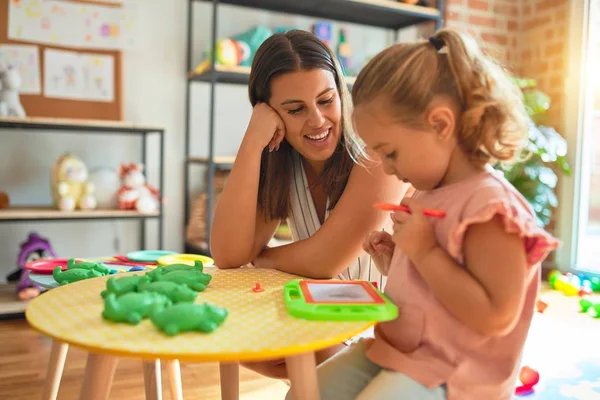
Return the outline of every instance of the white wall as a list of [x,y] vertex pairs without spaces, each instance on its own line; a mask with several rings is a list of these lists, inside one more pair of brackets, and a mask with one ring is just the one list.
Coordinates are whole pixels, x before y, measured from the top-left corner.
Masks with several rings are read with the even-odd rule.
[[[165,209],[164,228],[165,248],[181,251],[183,241],[183,169],[185,98],[185,50],[187,1],[144,0],[138,2],[139,26],[135,49],[124,52],[124,75],[125,118],[132,122],[164,126],[166,130],[165,143],[165,194],[167,198]],[[52,133],[38,134],[24,132],[2,131],[0,139],[0,190],[8,192],[14,204],[37,204],[50,203],[50,170],[57,157],[66,150],[74,151],[92,168],[100,166],[117,167],[121,162],[138,161],[140,141],[127,136],[72,135]],[[80,222],[0,224],[0,280],[15,268],[19,245],[32,229],[49,238],[60,256],[87,256],[123,253],[138,249],[137,223],[126,221],[103,221],[99,222]],[[221,85],[216,90],[216,155],[235,155],[251,112],[245,86]],[[283,25],[309,29],[313,19],[221,6],[218,37],[224,37],[242,32],[256,24],[264,24],[272,28]],[[209,85],[195,82],[192,87],[192,151],[194,155],[207,155]],[[349,40],[354,50],[353,63],[359,63],[383,49],[394,37],[386,30],[344,24],[348,29]],[[210,40],[211,8],[209,4],[197,3],[194,7],[194,64],[198,63]],[[157,163],[152,162],[156,151],[155,140],[151,138],[148,149],[148,173],[150,182],[157,184]],[[201,168],[191,169],[194,189],[198,190],[203,177]],[[149,249],[155,247],[155,224],[149,222],[147,232]],[[335,32],[342,24],[335,23]],[[412,29],[408,37],[415,35]]]

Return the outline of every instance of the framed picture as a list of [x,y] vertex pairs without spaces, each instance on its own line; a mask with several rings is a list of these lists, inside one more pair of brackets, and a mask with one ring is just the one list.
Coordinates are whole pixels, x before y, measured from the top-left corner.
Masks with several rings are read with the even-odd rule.
[[357,280],[353,281],[331,280],[325,281],[319,280],[297,279],[289,282],[284,286],[284,299],[289,313],[295,317],[314,320],[349,321],[372,321],[376,322],[396,319],[399,310],[388,298],[369,282]]

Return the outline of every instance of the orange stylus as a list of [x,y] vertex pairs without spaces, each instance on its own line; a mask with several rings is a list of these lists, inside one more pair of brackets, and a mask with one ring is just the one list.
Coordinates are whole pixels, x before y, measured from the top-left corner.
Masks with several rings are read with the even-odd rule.
[[[379,209],[386,211],[401,211],[405,212],[410,213],[410,209],[404,205],[398,205],[386,203],[376,203],[374,206]],[[446,216],[446,212],[440,210],[432,209],[424,209],[423,212],[424,215],[432,217],[442,218]]]

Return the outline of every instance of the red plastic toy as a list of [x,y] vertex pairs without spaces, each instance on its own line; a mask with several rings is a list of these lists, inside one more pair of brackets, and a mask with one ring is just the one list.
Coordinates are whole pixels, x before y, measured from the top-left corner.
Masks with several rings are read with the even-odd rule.
[[257,293],[259,292],[263,292],[265,289],[261,286],[260,282],[256,282],[255,286],[252,289],[253,291]]
[[548,306],[548,305],[547,301],[543,298],[541,298],[537,300],[536,304],[536,308],[538,312],[543,313]]
[[539,372],[532,368],[528,366],[523,366],[520,371],[519,375],[519,379],[523,385],[517,387],[515,390],[515,395],[522,396],[530,394],[534,392],[534,387],[539,381],[540,377]]
[[[401,211],[405,212],[410,213],[410,209],[404,205],[398,205],[386,203],[375,203],[374,207],[384,211]],[[442,218],[446,216],[446,212],[441,210],[431,209],[424,209],[422,213],[426,216]]]

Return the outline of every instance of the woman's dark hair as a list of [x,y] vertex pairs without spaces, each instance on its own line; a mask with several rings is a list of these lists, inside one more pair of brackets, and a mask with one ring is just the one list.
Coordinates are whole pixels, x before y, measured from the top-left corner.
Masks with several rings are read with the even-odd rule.
[[[344,191],[352,166],[365,155],[361,140],[354,134],[350,117],[351,98],[338,62],[331,50],[312,33],[301,30],[291,30],[284,33],[272,35],[260,46],[253,60],[249,81],[249,99],[253,107],[260,102],[268,103],[271,96],[271,85],[272,79],[283,74],[304,70],[321,69],[331,72],[334,76],[341,103],[342,115],[342,137],[332,157],[327,161],[320,180],[329,198],[329,210],[333,209]],[[258,209],[270,220],[285,220],[290,214],[290,186],[293,174],[293,149],[284,138],[278,151],[269,152],[268,147],[264,149],[261,157],[260,176],[258,192]]]

